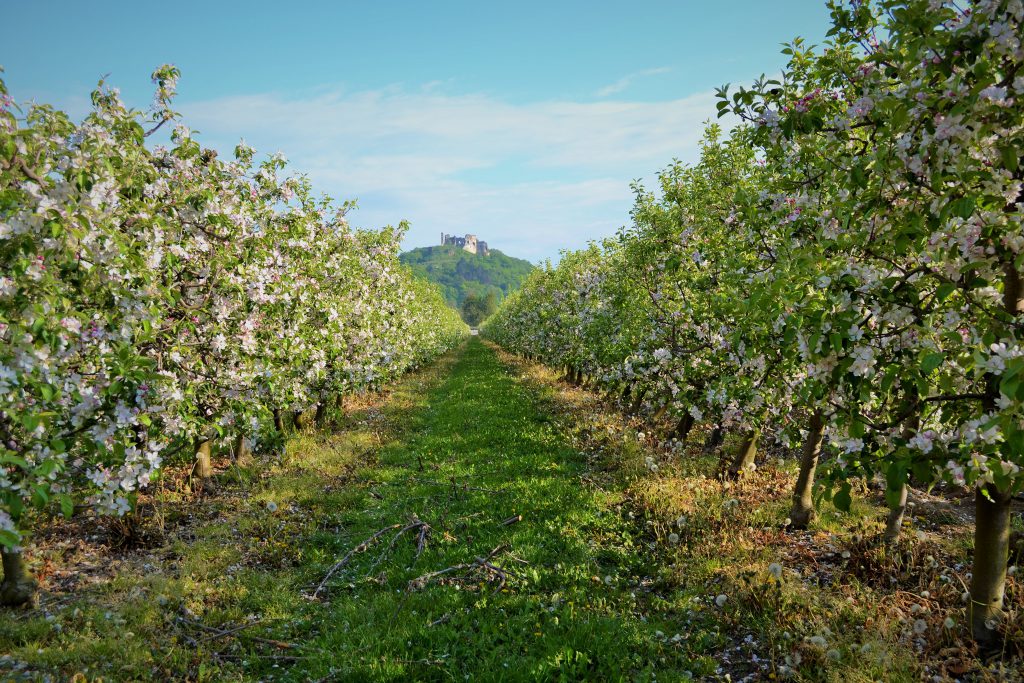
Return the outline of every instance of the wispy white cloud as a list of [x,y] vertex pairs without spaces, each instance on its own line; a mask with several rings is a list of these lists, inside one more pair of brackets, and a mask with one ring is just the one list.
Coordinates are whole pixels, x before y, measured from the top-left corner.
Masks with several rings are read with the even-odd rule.
[[596,95],[600,97],[607,97],[621,92],[625,90],[635,81],[642,78],[667,73],[672,70],[668,67],[658,67],[656,68],[646,69],[629,74],[612,83],[597,90]]
[[561,247],[578,248],[590,240],[610,235],[628,219],[631,179],[650,177],[674,158],[693,159],[705,120],[715,117],[714,96],[709,92],[664,102],[590,102],[556,101],[516,104],[480,94],[447,95],[434,88],[395,88],[362,92],[330,91],[302,97],[271,93],[232,97],[181,105],[186,123],[201,132],[205,143],[228,149],[241,137],[265,152],[284,151],[296,169],[308,174],[316,187],[338,198],[358,197],[361,210],[353,216],[356,225],[375,226],[407,219],[413,222],[406,247],[435,244],[440,233],[474,232],[498,249],[533,260],[556,254]]

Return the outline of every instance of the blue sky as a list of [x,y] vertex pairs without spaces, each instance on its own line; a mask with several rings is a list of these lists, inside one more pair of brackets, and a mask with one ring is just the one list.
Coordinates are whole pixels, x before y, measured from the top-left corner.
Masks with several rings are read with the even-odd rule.
[[779,45],[798,35],[820,43],[829,22],[824,0],[698,0],[611,2],[229,2],[0,1],[0,60],[13,98],[48,102],[80,115],[98,78],[105,74],[131,104],[144,109],[151,100],[150,71],[159,64],[171,61],[183,70],[176,107],[205,144],[228,151],[241,137],[264,153],[283,151],[297,171],[308,173],[317,188],[336,197],[360,200],[351,222],[366,228],[411,221],[405,248],[436,244],[441,233],[473,233],[507,253],[536,261],[614,233],[629,218],[631,179],[650,180],[674,158],[692,161],[703,122],[715,117],[713,88],[778,71],[784,64]]

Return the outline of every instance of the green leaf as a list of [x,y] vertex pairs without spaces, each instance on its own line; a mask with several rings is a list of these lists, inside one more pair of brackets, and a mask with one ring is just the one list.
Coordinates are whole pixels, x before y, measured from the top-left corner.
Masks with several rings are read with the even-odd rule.
[[0,464],[13,464],[26,471],[31,469],[31,465],[24,458],[11,454],[0,455]]
[[881,391],[886,394],[892,386],[899,373],[899,366],[893,365],[886,371],[881,384]]
[[21,541],[16,533],[12,531],[4,529],[0,529],[0,545],[7,547],[13,547],[18,546]]
[[37,486],[32,491],[32,504],[38,508],[43,508],[49,501],[49,494],[45,486]]
[[921,369],[924,374],[930,373],[940,366],[945,359],[944,353],[929,353],[924,356],[921,361]]
[[976,204],[974,198],[970,197],[964,197],[952,202],[951,209],[954,215],[955,215],[962,219],[968,219],[974,212]]
[[954,283],[947,282],[941,284],[936,291],[936,298],[938,302],[941,302],[948,298],[956,289],[956,284]]
[[38,415],[34,414],[27,414],[22,417],[22,424],[27,431],[32,432],[38,427],[41,421]]
[[1004,375],[1001,379],[999,387],[999,392],[1008,397],[1014,397],[1020,389],[1021,383],[1019,377],[1008,377]]
[[1004,168],[1011,171],[1016,171],[1019,163],[1017,151],[1013,146],[1008,146],[1000,149],[1000,153]]
[[70,495],[63,493],[58,496],[62,513],[65,517],[69,519],[72,517],[74,510],[74,502]]

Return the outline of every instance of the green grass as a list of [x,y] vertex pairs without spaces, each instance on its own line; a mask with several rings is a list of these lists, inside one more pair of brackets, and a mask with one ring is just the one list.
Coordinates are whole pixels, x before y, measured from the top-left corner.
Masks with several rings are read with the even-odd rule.
[[[678,680],[709,673],[715,665],[668,641],[670,615],[648,609],[648,587],[659,570],[638,540],[639,527],[620,512],[621,495],[583,484],[586,459],[559,434],[545,409],[545,398],[510,375],[491,348],[474,339],[464,349],[398,386],[378,416],[373,410],[353,416],[345,427],[332,433],[295,435],[284,458],[221,475],[221,493],[192,510],[202,521],[183,526],[165,547],[121,558],[118,568],[66,594],[46,593],[38,609],[0,615],[0,641],[11,658],[0,667],[22,667],[27,678],[46,673],[123,680],[188,677],[198,680],[656,680]],[[386,533],[334,574],[316,600],[310,595],[333,564],[378,530],[417,518],[430,526],[422,553],[417,556],[418,530]],[[415,584],[418,577],[464,563],[470,567]],[[502,589],[498,573],[473,563],[485,557],[508,574]],[[203,631],[202,625],[227,631],[251,619],[259,622],[229,635]],[[516,514],[523,517],[519,523],[501,525]]]

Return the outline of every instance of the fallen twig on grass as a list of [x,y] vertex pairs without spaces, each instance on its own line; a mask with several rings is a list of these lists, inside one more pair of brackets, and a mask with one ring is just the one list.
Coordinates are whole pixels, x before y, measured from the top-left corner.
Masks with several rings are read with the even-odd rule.
[[425,547],[426,543],[426,536],[429,526],[424,524],[420,528],[417,543],[416,559],[418,559],[422,553]]
[[418,558],[425,543],[427,530],[431,527],[419,519],[417,515],[413,514],[411,523],[400,529],[385,549],[369,569],[367,575],[371,574],[373,571],[391,551],[400,537],[405,533],[414,529],[419,529],[419,535],[417,545],[417,558]]
[[328,581],[334,574],[337,571],[346,565],[356,553],[365,551],[373,541],[390,531],[401,527],[401,524],[393,524],[378,531],[351,550],[329,570],[312,594],[312,598],[316,598],[323,589]]
[[213,639],[236,634],[247,639],[252,641],[270,645],[284,650],[295,649],[297,645],[278,640],[259,637],[250,634],[240,633],[241,629],[253,624],[245,624],[242,628],[233,627],[230,629],[222,629],[204,624],[201,622],[178,615],[177,619],[179,622],[206,632],[213,634]]
[[519,578],[515,574],[502,567],[495,565],[491,561],[496,555],[505,549],[505,545],[498,545],[485,557],[476,557],[473,562],[456,564],[446,568],[424,574],[410,581],[407,588],[408,592],[424,588],[432,581],[442,576],[459,572],[469,572],[482,570],[490,577],[496,577],[499,583],[494,592],[500,591],[506,584],[509,577]]
[[205,636],[199,639],[199,642],[218,639],[238,632],[256,625],[260,623],[258,619],[257,621],[248,622],[226,630],[217,630],[217,632],[212,632]]
[[452,613],[446,613],[441,617],[433,621],[428,626],[433,627],[440,625],[449,621],[452,617]]
[[501,522],[500,521],[500,526],[509,526],[516,523],[520,522],[523,518],[521,514],[517,514]]

